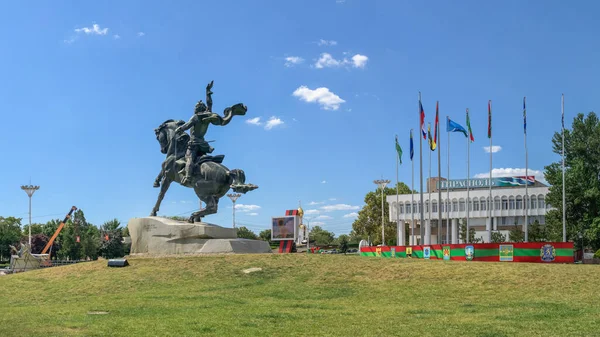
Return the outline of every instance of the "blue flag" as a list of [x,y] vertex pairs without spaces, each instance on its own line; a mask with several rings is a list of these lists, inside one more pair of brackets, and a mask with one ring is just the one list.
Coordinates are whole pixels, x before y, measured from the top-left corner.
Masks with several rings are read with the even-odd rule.
[[468,138],[468,134],[466,130],[466,129],[457,123],[453,121],[448,117],[447,118],[447,132],[460,132],[464,134],[466,138],[467,136]]
[[413,136],[412,131],[413,131],[411,128],[410,133],[410,159],[412,162],[414,153],[413,140]]

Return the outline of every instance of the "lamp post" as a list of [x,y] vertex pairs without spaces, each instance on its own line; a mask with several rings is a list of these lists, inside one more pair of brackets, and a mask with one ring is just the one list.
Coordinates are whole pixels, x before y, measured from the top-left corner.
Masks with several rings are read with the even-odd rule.
[[382,196],[381,211],[382,209],[382,246],[385,246],[384,227],[384,190],[386,186],[386,185],[390,183],[390,180],[386,180],[380,179],[382,180],[376,180],[373,182],[381,188]]
[[20,188],[26,192],[29,198],[29,247],[31,247],[32,240],[31,233],[31,199],[35,191],[39,189],[40,187],[41,186],[28,185],[24,185]]
[[233,212],[232,210],[233,216],[232,220],[233,222],[233,228],[236,228],[235,219],[235,208],[236,200],[242,195],[238,193],[234,193],[236,194],[227,194],[227,195],[231,200],[233,204]]

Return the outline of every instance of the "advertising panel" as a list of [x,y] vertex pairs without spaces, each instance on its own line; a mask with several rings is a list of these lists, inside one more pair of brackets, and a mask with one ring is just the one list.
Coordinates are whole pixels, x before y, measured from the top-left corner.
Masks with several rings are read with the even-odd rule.
[[271,231],[272,235],[271,239],[274,241],[291,240],[295,240],[297,236],[298,220],[298,216],[284,216],[280,217],[272,217],[272,226]]

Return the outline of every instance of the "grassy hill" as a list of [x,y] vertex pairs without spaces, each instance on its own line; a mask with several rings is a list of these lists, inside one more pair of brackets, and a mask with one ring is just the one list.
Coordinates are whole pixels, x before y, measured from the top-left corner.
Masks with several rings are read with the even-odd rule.
[[[105,260],[0,277],[0,336],[181,336],[202,335],[225,336],[512,336],[591,336],[600,334],[597,324],[600,316],[599,293],[600,266],[430,261],[403,259],[388,259],[338,255],[273,254],[269,255],[231,255],[164,258],[159,259],[131,258],[127,268],[108,268]],[[246,274],[241,270],[258,266],[262,271]]]

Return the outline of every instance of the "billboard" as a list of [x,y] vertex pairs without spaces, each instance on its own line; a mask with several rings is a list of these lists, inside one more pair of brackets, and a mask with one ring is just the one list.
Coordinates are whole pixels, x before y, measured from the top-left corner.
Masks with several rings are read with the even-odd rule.
[[[469,188],[473,189],[478,188],[490,188],[490,182],[489,178],[484,178],[482,179],[464,179],[445,181],[437,181],[437,189],[466,189],[468,184]],[[515,177],[498,177],[492,178],[492,187],[523,187],[526,185],[531,186],[535,185],[535,176],[517,176]]]
[[272,218],[272,223],[271,234],[272,232],[271,240],[275,241],[288,240],[295,240],[297,236],[298,222],[298,217],[293,215],[289,216],[275,217]]

